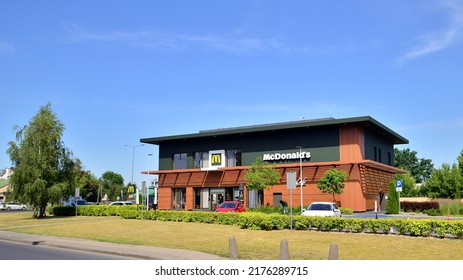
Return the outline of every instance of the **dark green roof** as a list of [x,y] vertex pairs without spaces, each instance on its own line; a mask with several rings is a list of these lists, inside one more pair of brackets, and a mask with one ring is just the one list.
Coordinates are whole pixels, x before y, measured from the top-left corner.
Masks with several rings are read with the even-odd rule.
[[139,139],[141,143],[154,144],[158,145],[162,142],[167,141],[171,141],[185,139],[212,137],[261,132],[267,131],[284,130],[288,130],[308,127],[325,126],[339,126],[353,124],[360,124],[380,134],[384,137],[390,139],[395,144],[409,144],[408,140],[371,117],[369,116],[365,116],[361,117],[347,118],[339,119],[331,118],[319,119],[303,120],[290,122],[274,123],[258,125],[246,126],[227,128],[222,128],[207,130],[203,130],[198,133],[186,134]]

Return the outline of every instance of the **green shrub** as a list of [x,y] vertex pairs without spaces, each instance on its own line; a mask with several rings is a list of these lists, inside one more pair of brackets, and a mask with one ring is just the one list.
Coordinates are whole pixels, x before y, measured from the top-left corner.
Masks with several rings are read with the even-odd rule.
[[388,197],[386,207],[386,213],[389,214],[397,214],[400,212],[399,205],[399,198],[396,189],[395,181],[394,180],[390,180],[392,181],[389,184]]
[[[276,213],[281,214],[286,214],[284,212],[284,208],[280,206],[270,207],[272,206],[263,206],[265,207],[251,208],[246,208],[247,212],[259,212],[268,214],[272,214]],[[299,207],[292,207],[292,213],[295,214],[300,214],[301,212],[301,208]],[[290,212],[289,206],[286,210],[287,210],[287,214],[291,213]]]
[[73,206],[51,206],[47,208],[50,215],[59,216],[75,216],[76,214],[76,208]]
[[340,207],[341,214],[344,215],[351,215],[353,214],[353,210],[350,208],[346,208]]
[[441,211],[438,209],[427,209],[429,210],[424,210],[424,213],[430,216],[439,216],[441,215]]
[[[347,232],[363,232],[375,234],[394,234],[425,237],[432,236],[444,238],[463,238],[463,221],[431,220],[397,219],[375,219],[355,218],[313,217],[298,215],[293,215],[293,229],[298,230],[313,230]],[[182,222],[209,223],[238,226],[243,229],[262,230],[281,230],[290,228],[290,215],[275,214],[267,214],[260,212],[232,213],[202,212],[204,211],[177,211],[153,210],[147,211],[135,206],[84,206],[78,208],[78,215],[99,216],[119,216],[126,219],[139,219]],[[75,215],[75,207],[49,207],[50,214],[59,215]]]

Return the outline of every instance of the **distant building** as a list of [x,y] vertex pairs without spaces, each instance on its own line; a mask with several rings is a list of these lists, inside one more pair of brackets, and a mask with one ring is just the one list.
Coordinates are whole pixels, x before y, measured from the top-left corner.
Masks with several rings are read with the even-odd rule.
[[6,169],[4,174],[0,177],[0,202],[3,202],[6,198],[10,185],[10,178],[13,173],[11,169]]
[[[332,194],[324,194],[316,186],[326,171],[332,168],[343,170],[349,174],[343,194],[336,196],[336,200],[340,205],[358,211],[374,209],[375,205],[385,204],[384,195],[388,190],[388,184],[395,174],[405,172],[394,167],[394,145],[407,144],[408,140],[369,116],[339,119],[331,118],[280,123],[201,131],[197,133],[140,139],[142,143],[159,145],[159,171],[148,171],[158,176],[158,209],[205,210],[214,210],[222,201],[239,199],[243,199],[248,209],[262,205],[279,206],[281,200],[289,202],[290,194],[286,184],[286,172],[295,171],[298,178],[306,178],[306,183],[301,192],[299,187],[292,191],[292,207],[309,204],[314,201],[332,201]],[[281,182],[268,190],[261,192],[246,189],[244,174],[257,157],[261,157],[270,163],[274,163],[282,176]]]

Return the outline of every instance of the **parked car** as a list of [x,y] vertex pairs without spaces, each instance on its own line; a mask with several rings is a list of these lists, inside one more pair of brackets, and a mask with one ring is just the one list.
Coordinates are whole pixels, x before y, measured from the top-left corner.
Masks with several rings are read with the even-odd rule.
[[66,206],[76,206],[76,201],[78,206],[86,205],[90,205],[89,204],[86,199],[76,199],[73,197],[69,197],[68,200],[63,202],[63,205]]
[[222,203],[216,208],[216,212],[245,212],[246,210],[242,202],[236,201],[226,201]]
[[72,205],[70,206],[75,206],[76,203],[74,202],[77,202],[77,206],[88,205],[88,204],[87,200],[83,199],[78,199],[70,204]]
[[8,202],[3,204],[3,208],[1,209],[9,211],[10,210],[27,210],[27,206],[23,204],[14,202]]
[[112,202],[108,205],[111,206],[121,206],[134,205],[134,202],[130,201],[114,201],[116,202]]
[[335,202],[313,202],[306,208],[308,209],[303,209],[302,215],[304,216],[308,216],[337,217],[341,217],[341,212]]

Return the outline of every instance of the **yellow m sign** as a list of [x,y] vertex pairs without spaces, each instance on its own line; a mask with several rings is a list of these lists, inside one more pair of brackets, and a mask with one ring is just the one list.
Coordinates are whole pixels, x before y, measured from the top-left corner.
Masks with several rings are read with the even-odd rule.
[[219,154],[212,154],[211,157],[211,165],[214,166],[220,166],[222,163],[222,154],[218,153]]

